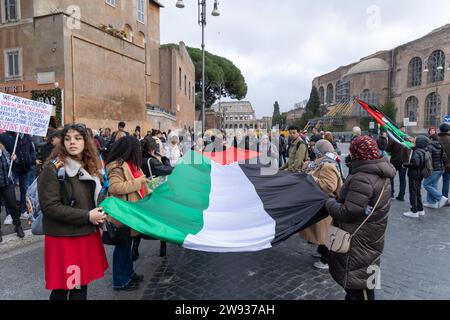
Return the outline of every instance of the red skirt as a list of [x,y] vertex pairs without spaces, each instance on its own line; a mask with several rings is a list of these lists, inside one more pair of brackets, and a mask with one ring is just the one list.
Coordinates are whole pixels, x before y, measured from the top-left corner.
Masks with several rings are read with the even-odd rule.
[[88,235],[75,237],[55,237],[46,235],[44,247],[45,263],[45,273],[46,287],[49,291],[58,289],[69,290],[81,285],[87,285],[93,281],[104,277],[104,273],[108,268],[108,263],[102,241],[100,231],[98,228],[97,231]]

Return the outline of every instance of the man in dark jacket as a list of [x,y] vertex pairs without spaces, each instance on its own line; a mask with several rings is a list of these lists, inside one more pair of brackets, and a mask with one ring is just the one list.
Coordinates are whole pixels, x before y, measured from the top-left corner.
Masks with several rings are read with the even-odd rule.
[[427,192],[427,201],[423,206],[434,209],[441,208],[447,204],[448,198],[443,196],[441,192],[438,189],[438,183],[442,176],[444,171],[447,160],[447,156],[445,151],[443,147],[439,141],[439,136],[436,134],[430,136],[431,142],[427,145],[427,150],[431,155],[432,159],[433,171],[430,177],[428,177],[424,180],[423,185]]
[[[390,162],[395,168],[399,176],[400,188],[399,193],[396,200],[400,201],[404,201],[404,199],[406,188],[406,177],[407,169],[402,164],[409,162],[409,158],[410,152],[406,147],[392,139],[391,139],[386,147],[385,151],[390,153],[391,157]],[[395,191],[394,187],[395,177],[391,179],[391,198],[395,198]]]
[[425,166],[425,158],[426,148],[429,142],[429,140],[426,136],[420,135],[416,138],[414,151],[413,151],[410,162],[404,164],[404,167],[408,168],[409,188],[410,197],[411,211],[403,214],[404,216],[412,218],[418,218],[425,215],[424,209],[422,201],[421,191],[422,185],[422,180],[424,179],[422,171]]
[[442,124],[440,127],[439,140],[445,151],[447,156],[447,160],[445,164],[445,169],[443,175],[443,180],[442,195],[447,198],[449,198],[450,178],[450,125],[448,124]]
[[[28,135],[19,134],[19,137],[15,154],[17,158],[13,163],[12,171],[15,182],[19,180],[21,200],[20,212],[27,218],[26,193],[27,189],[32,182],[30,172],[36,164],[36,152],[31,137]],[[9,154],[13,155],[15,141],[17,133],[7,131],[6,133],[0,135],[0,143],[2,143]]]

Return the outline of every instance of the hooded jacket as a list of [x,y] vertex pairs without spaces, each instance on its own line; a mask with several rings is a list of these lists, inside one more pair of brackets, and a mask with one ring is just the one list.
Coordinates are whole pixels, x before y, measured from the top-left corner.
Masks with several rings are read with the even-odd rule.
[[426,148],[429,143],[429,139],[425,136],[419,135],[416,139],[415,148],[412,154],[411,159],[409,163],[404,164],[404,167],[408,168],[408,177],[412,179],[418,180],[422,180],[424,178],[422,172],[423,167],[424,169],[425,163],[424,163]]

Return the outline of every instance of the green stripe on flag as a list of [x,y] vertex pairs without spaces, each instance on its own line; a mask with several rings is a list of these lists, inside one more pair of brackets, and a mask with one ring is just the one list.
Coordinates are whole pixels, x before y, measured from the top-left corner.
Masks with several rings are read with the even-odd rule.
[[138,202],[132,203],[116,198],[109,198],[102,202],[100,206],[104,207],[104,211],[114,218],[127,225],[138,232],[166,241],[181,245],[188,234],[197,234],[203,227],[203,213],[209,206],[209,198],[211,190],[211,163],[209,159],[196,152],[190,151],[179,162],[172,173],[168,178],[167,182],[160,186],[148,197]]

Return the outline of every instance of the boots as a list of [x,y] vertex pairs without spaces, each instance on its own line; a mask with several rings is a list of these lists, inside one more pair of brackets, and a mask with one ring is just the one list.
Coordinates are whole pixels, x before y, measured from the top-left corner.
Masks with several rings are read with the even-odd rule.
[[19,238],[24,238],[25,236],[24,232],[21,225],[16,225],[18,226],[15,226],[14,230]]
[[140,243],[140,237],[138,236],[133,239],[133,241],[131,253],[131,257],[132,261],[136,261],[138,259],[139,255],[139,251],[138,251]]

